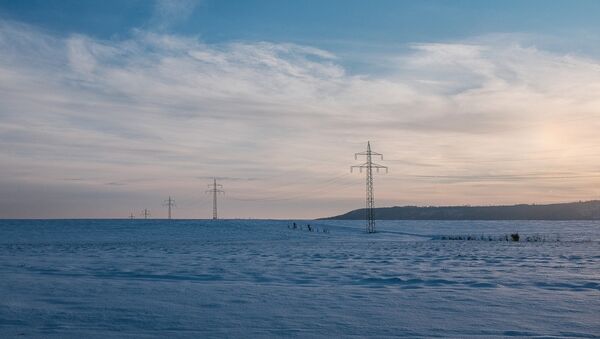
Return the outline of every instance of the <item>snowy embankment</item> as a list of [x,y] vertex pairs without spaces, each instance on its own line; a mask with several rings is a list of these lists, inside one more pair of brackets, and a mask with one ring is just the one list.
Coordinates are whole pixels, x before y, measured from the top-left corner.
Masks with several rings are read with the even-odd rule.
[[[364,235],[362,221],[296,221],[303,229],[290,230],[291,221],[213,221],[72,220],[67,221],[0,221],[0,338],[17,336],[50,338],[123,336],[128,337],[263,337],[286,336],[308,337],[391,336],[561,336],[594,337],[600,333],[600,222],[501,222],[387,221],[377,223],[379,233]],[[431,240],[446,235],[477,234],[500,236],[512,233],[558,236],[560,240],[543,242],[453,241]],[[310,233],[305,224],[316,230]]]

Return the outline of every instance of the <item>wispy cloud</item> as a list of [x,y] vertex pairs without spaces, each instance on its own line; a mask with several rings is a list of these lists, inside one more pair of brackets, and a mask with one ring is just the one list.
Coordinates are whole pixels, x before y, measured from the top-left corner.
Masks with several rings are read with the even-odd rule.
[[[577,177],[564,186],[563,194],[544,195],[550,186],[557,193],[555,178],[523,176],[519,173],[566,171],[586,174],[596,169],[600,102],[600,65],[597,59],[570,54],[551,53],[515,38],[488,36],[466,41],[412,45],[408,53],[376,56],[385,62],[386,75],[358,74],[342,66],[338,56],[329,51],[290,43],[238,42],[209,45],[195,38],[137,30],[126,40],[98,40],[81,34],[62,38],[19,23],[1,21],[0,32],[0,187],[19,184],[50,189],[66,178],[83,178],[68,183],[94,196],[94,190],[128,197],[138,191],[140,201],[152,201],[148,193],[194,197],[205,182],[199,178],[236,178],[234,192],[254,191],[259,196],[272,194],[265,187],[299,183],[288,188],[287,196],[301,196],[309,210],[290,215],[297,204],[292,202],[260,211],[246,202],[231,202],[229,216],[317,216],[356,206],[348,196],[362,197],[359,178],[344,178],[311,205],[310,192],[351,165],[353,152],[361,150],[366,140],[373,140],[377,150],[397,160],[380,193],[388,202],[469,203],[519,202],[521,197],[565,200],[594,197],[593,177]],[[166,19],[190,10],[188,2],[160,4]],[[523,183],[522,187],[493,185],[494,178]],[[180,212],[192,216],[198,213],[193,208]],[[114,202],[108,213],[121,213]],[[475,181],[490,183],[485,187],[471,185]],[[501,161],[517,157],[524,161]],[[260,180],[242,180],[238,178],[265,178]]]
[[192,14],[201,1],[199,0],[155,0],[153,15],[150,20],[150,24],[154,27],[160,30],[164,30],[173,25],[186,21]]

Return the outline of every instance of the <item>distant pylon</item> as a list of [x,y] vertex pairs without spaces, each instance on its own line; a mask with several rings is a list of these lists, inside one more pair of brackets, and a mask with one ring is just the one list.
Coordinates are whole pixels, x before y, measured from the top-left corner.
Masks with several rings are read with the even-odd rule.
[[167,206],[168,208],[168,219],[171,220],[172,218],[172,207],[176,207],[174,199],[170,198],[172,197],[170,195],[169,198],[164,202],[164,206]]
[[131,213],[129,217],[129,219],[135,219],[135,217],[133,213]]
[[380,156],[383,161],[383,156],[382,154],[371,151],[370,142],[367,143],[367,152],[355,153],[355,159],[358,159],[358,156],[366,156],[366,162],[360,165],[351,166],[351,173],[354,168],[358,168],[361,173],[363,168],[366,169],[366,233],[374,233],[375,231],[374,200],[373,183],[373,176],[372,169],[375,168],[379,173],[379,169],[385,169],[387,174],[388,169],[387,167],[372,162],[372,156]]
[[145,219],[146,219],[151,215],[149,210],[148,209],[144,209],[142,213],[141,214],[144,218]]
[[220,184],[217,184],[216,179],[217,178],[213,178],[213,184],[209,184],[208,187],[211,188],[205,192],[214,194],[213,195],[213,215],[212,219],[215,220],[219,219],[218,218],[217,203],[217,197],[218,193],[225,193],[224,191],[219,189],[219,187],[224,187]]

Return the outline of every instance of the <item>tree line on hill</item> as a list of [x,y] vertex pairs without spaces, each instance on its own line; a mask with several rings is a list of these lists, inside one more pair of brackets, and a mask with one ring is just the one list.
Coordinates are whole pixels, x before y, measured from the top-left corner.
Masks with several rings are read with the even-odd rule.
[[[591,201],[540,205],[536,204],[524,204],[505,206],[427,206],[423,207],[413,206],[400,206],[375,208],[375,218],[379,220],[600,220],[600,199]],[[321,219],[327,220],[359,220],[365,218],[365,208],[351,211],[341,215]]]

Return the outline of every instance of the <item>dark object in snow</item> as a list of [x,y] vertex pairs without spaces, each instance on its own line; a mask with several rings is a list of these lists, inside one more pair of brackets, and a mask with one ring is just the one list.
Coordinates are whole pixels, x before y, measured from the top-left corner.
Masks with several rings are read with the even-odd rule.
[[521,240],[524,242],[557,242],[561,239],[556,235],[535,234],[521,237],[517,232],[513,234],[506,234],[498,236],[488,235],[441,235],[432,237],[432,240],[446,240],[487,241],[520,242]]
[[310,232],[312,232],[312,228],[311,228],[310,224],[307,224],[307,227]]

